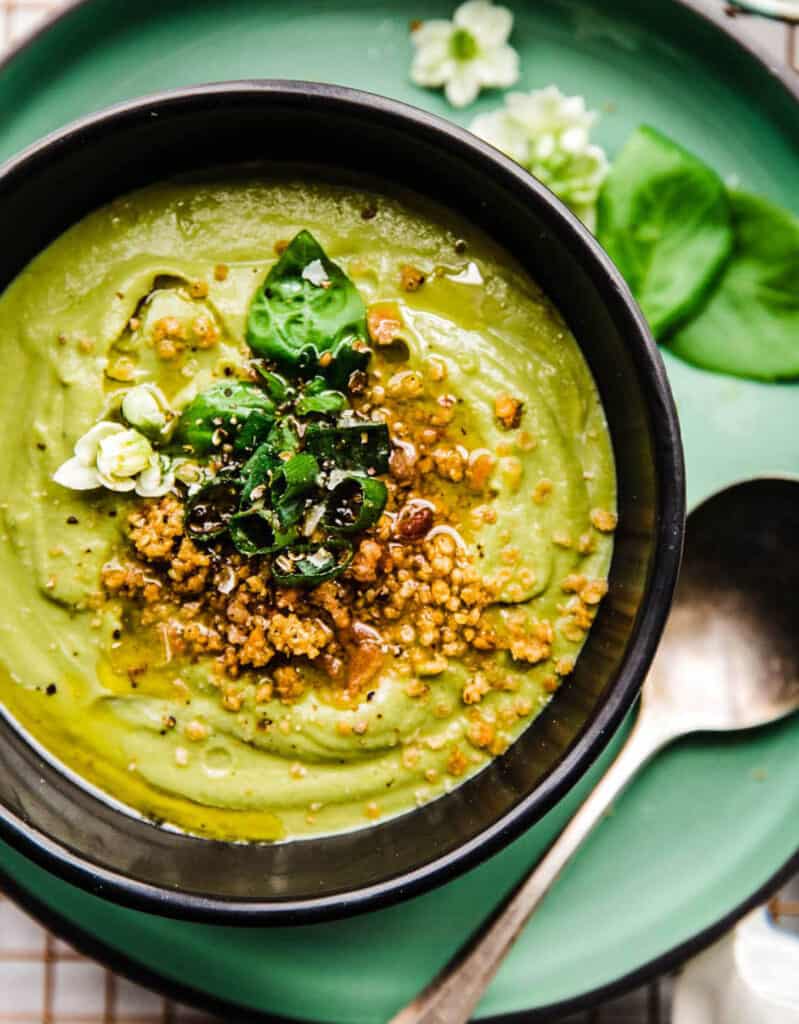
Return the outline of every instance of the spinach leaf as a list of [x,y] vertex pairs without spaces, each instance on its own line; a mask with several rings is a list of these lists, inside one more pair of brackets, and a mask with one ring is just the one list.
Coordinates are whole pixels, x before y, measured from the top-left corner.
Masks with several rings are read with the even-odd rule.
[[687,361],[707,369],[738,376],[769,380],[799,376],[799,220],[788,212],[758,197],[735,191],[730,196],[735,234],[733,253],[718,286],[700,313],[671,339],[670,350]]
[[620,269],[647,318],[655,336],[659,338],[693,314],[705,299],[730,253],[733,239],[727,195],[719,175],[696,157],[650,127],[642,126],[632,135],[616,159],[599,197],[597,238]]
[[232,443],[236,451],[245,451],[256,446],[271,428],[274,421],[274,402],[256,385],[247,381],[234,380],[218,382],[196,396],[185,408],[179,417],[172,441],[182,447],[189,447],[197,455],[208,454],[223,443]]
[[[363,345],[368,337],[365,306],[359,292],[340,267],[329,259],[317,241],[306,229],[298,233],[272,268],[252,301],[247,322],[247,342],[257,355],[275,362],[280,368],[307,375],[320,370],[330,379],[340,383],[342,375],[364,367],[369,359],[368,351],[359,351],[353,347],[356,341]],[[328,352],[328,359],[320,360]]]

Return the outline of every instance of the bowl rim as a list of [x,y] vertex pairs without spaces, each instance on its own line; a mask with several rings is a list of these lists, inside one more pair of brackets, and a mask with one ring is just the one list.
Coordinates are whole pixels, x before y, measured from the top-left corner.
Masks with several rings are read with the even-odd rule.
[[52,154],[69,148],[107,128],[139,119],[234,100],[276,102],[343,113],[355,113],[412,131],[490,169],[511,194],[534,200],[540,217],[568,248],[604,299],[612,319],[626,336],[638,338],[631,353],[640,376],[654,443],[658,517],[652,565],[640,613],[615,681],[586,727],[554,767],[518,804],[463,845],[417,868],[370,885],[334,895],[287,900],[221,898],[157,886],[101,866],[73,852],[0,805],[0,838],[60,878],[134,909],[197,921],[256,925],[304,923],[348,916],[409,898],[455,877],[498,851],[551,809],[574,785],[602,753],[635,700],[654,654],[669,612],[680,566],[686,513],[686,479],[678,417],[662,358],[643,316],[621,274],[590,232],[546,187],[515,162],[455,123],[410,105],[369,92],[331,84],[279,79],[243,79],[156,92],[109,106],[45,135],[0,165],[0,190],[50,161]]

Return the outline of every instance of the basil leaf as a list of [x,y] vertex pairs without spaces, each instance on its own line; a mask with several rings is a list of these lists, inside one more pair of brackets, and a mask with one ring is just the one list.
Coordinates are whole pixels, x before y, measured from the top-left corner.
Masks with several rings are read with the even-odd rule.
[[677,144],[646,125],[641,127],[632,135],[616,159],[599,196],[597,238],[620,269],[647,318],[655,336],[659,338],[695,312],[709,292],[731,250],[733,238],[728,200],[721,179],[711,168]]
[[674,354],[703,368],[733,375],[770,381],[799,376],[799,218],[759,197],[735,191],[730,196],[735,234],[733,253],[717,287],[700,313],[671,339],[669,347]]
[[208,454],[223,443],[232,443],[236,451],[244,451],[256,445],[270,430],[274,421],[274,404],[257,385],[244,381],[233,380],[218,382],[196,396],[184,409],[179,417],[173,437],[173,443],[183,447],[189,447],[197,455]]
[[365,530],[377,521],[385,508],[387,497],[386,483],[363,474],[349,473],[338,481],[331,491],[326,504],[323,524],[331,533],[352,534]]
[[383,423],[365,422],[340,424],[333,426],[313,424],[308,427],[305,436],[305,447],[321,462],[331,463],[336,469],[370,471],[377,473],[388,472],[390,447],[388,427]]
[[346,390],[353,372],[364,371],[372,354],[367,347],[357,347],[363,344],[356,339],[356,341],[345,340],[339,343],[333,351],[332,359],[329,364],[319,367],[331,385],[340,390]]
[[348,351],[352,353],[352,343],[357,339],[364,341],[368,337],[365,306],[356,288],[339,266],[330,260],[314,237],[307,230],[298,233],[269,272],[263,284],[257,291],[250,308],[247,326],[247,342],[256,354],[276,363],[280,368],[307,373],[315,371],[321,355],[329,352],[333,357],[329,367]]

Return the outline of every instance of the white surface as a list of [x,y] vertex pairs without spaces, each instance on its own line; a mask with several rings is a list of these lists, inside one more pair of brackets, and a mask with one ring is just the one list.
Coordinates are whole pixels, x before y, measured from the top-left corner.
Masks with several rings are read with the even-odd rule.
[[775,927],[766,911],[759,909],[746,917],[731,934],[687,965],[677,983],[674,995],[672,1024],[795,1024],[799,1019],[799,937]]

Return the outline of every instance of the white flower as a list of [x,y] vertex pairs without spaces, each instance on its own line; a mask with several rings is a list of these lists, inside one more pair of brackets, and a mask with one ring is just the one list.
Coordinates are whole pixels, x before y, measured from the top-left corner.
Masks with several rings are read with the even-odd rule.
[[473,132],[520,163],[546,185],[592,228],[594,205],[609,168],[606,156],[602,148],[589,142],[590,131],[598,116],[596,112],[587,110],[582,96],[565,97],[554,85],[529,94],[511,93],[506,98],[505,107],[475,118],[470,126]]
[[74,490],[88,490],[103,487],[116,492],[136,491],[141,497],[155,497],[163,495],[174,486],[174,473],[171,460],[166,456],[155,452],[148,438],[138,431],[110,421],[100,421],[76,442],[73,457],[60,466],[53,476],[54,482]]
[[102,486],[96,464],[101,441],[125,429],[119,424],[101,420],[77,441],[74,448],[74,457],[68,460],[60,466],[53,476],[55,482],[65,487],[76,490],[91,490]]
[[176,419],[162,391],[152,383],[143,383],[127,391],[122,400],[121,407],[122,415],[128,424],[152,439],[158,439],[169,433],[169,427]]
[[154,453],[151,457],[148,467],[140,472],[135,483],[135,489],[137,494],[142,497],[160,497],[164,495],[174,487],[175,479],[175,474],[172,462],[168,456]]
[[411,69],[411,79],[415,84],[432,88],[444,87],[447,99],[453,106],[462,107],[472,103],[484,87],[509,87],[518,80],[518,54],[507,42],[513,26],[513,15],[507,8],[495,5],[488,0],[468,0],[456,9],[452,21],[437,19],[426,21],[413,31],[412,40],[416,50]]
[[109,489],[117,491],[134,490],[135,484],[133,478],[150,466],[153,449],[148,439],[135,429],[124,429],[104,437],[100,442],[96,462],[100,482]]

